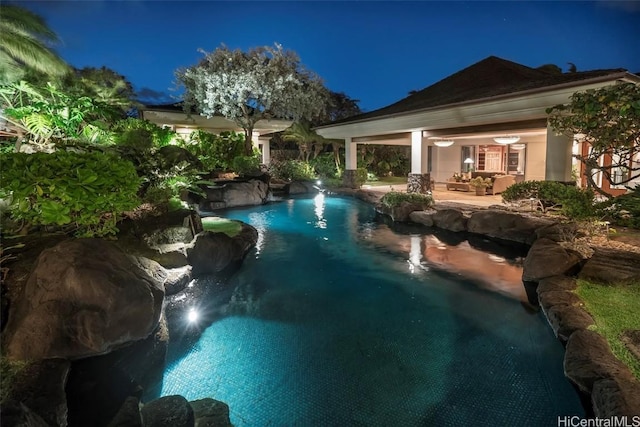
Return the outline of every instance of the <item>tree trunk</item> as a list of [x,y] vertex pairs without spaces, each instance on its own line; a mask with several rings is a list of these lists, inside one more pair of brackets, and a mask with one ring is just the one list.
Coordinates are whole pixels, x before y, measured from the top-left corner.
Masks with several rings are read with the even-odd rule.
[[253,143],[252,139],[253,127],[249,127],[251,128],[244,128],[245,138],[245,145],[244,149],[246,157],[247,156],[252,156],[253,154]]

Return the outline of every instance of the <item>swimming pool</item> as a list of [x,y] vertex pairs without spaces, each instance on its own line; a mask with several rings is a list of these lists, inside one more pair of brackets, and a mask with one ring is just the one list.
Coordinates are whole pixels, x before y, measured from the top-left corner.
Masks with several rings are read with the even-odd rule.
[[248,222],[260,231],[258,244],[228,285],[233,296],[196,342],[174,354],[163,377],[162,395],[181,394],[190,400],[211,397],[229,403],[234,426],[334,426],[503,425],[555,425],[558,415],[585,415],[577,394],[562,373],[563,349],[540,313],[526,309],[517,258],[478,251],[465,242],[448,242],[417,227],[398,231],[377,220],[371,206],[355,200],[321,195],[314,198],[289,200],[253,208],[227,211],[223,216]]

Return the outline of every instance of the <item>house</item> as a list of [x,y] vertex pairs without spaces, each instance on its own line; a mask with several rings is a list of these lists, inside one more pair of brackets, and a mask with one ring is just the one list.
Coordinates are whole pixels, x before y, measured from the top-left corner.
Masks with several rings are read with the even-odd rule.
[[[182,102],[177,103],[146,106],[139,110],[140,118],[151,122],[161,127],[171,129],[184,138],[197,129],[216,134],[226,131],[233,131],[244,134],[244,130],[233,121],[218,115],[209,118],[196,114],[189,115],[183,111]],[[257,121],[253,131],[252,141],[262,154],[262,163],[270,164],[270,148],[269,141],[272,133],[284,130],[293,124],[291,120],[270,119]]]
[[363,144],[411,145],[411,168],[408,185],[409,192],[427,188],[430,179],[439,182],[447,181],[454,173],[472,170],[489,173],[515,175],[515,181],[530,180],[542,180],[573,181],[572,171],[580,171],[580,164],[571,155],[583,149],[569,137],[557,135],[548,127],[546,109],[558,104],[567,103],[573,93],[623,82],[640,82],[640,77],[623,69],[612,69],[565,73],[561,74],[532,68],[493,56],[491,56],[395,103],[377,110],[318,127],[315,131],[327,138],[345,139],[346,152],[345,185],[353,184],[357,165],[357,145]]

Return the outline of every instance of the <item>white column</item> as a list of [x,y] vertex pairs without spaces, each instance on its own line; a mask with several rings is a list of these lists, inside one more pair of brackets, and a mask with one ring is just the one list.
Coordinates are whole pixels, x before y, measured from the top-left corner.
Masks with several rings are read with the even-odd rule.
[[[413,131],[411,134],[411,174],[420,174],[423,172],[423,168],[426,168],[426,162],[423,156],[422,131]],[[426,152],[426,146],[425,149]]]
[[252,140],[253,147],[259,149],[259,142],[260,144],[259,137],[260,136],[259,132],[255,131],[253,131],[251,140]]
[[567,182],[571,180],[572,154],[572,149],[573,139],[563,135],[556,135],[554,131],[547,125],[546,146],[545,171],[545,180],[563,181]]
[[345,170],[357,170],[357,143],[352,141],[352,137],[345,137]]
[[262,163],[266,165],[270,165],[270,140],[267,138],[262,138],[260,139],[260,143],[262,146]]

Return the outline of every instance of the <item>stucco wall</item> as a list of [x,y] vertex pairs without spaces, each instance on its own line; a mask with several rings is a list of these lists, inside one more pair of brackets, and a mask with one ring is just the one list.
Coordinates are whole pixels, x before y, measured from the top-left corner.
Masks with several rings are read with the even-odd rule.
[[533,139],[527,142],[525,180],[545,180],[546,156],[546,142],[542,139]]

